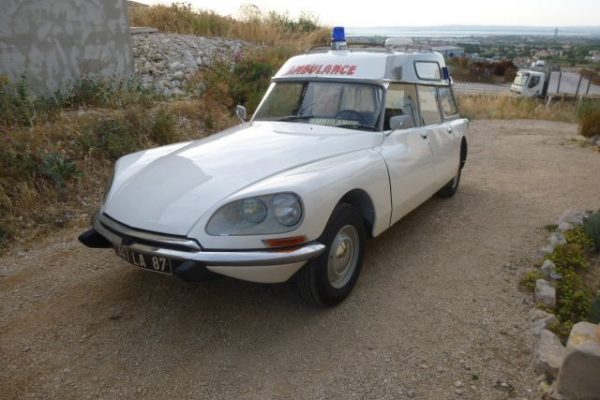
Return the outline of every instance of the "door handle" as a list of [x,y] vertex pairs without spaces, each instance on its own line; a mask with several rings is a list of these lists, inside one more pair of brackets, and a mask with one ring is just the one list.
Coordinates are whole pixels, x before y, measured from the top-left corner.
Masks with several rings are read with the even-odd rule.
[[428,134],[426,133],[420,133],[421,138],[426,139],[428,138]]
[[448,134],[452,134],[452,127],[448,127],[447,130]]

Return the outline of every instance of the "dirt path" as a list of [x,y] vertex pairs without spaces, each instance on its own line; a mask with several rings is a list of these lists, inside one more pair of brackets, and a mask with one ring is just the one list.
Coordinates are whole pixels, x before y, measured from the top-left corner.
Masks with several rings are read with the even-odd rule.
[[600,208],[600,154],[567,141],[577,132],[573,124],[527,121],[480,121],[472,124],[469,159],[460,191],[452,200],[432,199],[368,245],[366,263],[356,289],[348,300],[335,309],[321,311],[305,306],[290,285],[263,286],[225,279],[190,285],[128,267],[107,250],[86,250],[75,241],[77,230],[66,230],[44,241],[37,249],[0,258],[0,391],[2,399],[176,399],[446,399],[471,399],[538,398],[531,359],[527,317],[527,298],[517,288],[522,268],[544,242],[544,225],[552,223],[567,208]]

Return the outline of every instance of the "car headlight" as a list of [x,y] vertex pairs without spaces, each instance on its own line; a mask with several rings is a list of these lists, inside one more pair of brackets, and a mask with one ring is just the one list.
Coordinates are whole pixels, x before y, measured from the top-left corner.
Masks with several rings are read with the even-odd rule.
[[253,197],[235,201],[223,206],[215,212],[208,222],[206,230],[209,235],[251,235],[285,233],[294,230],[302,219],[303,210],[300,198],[292,193],[280,193],[277,194]]

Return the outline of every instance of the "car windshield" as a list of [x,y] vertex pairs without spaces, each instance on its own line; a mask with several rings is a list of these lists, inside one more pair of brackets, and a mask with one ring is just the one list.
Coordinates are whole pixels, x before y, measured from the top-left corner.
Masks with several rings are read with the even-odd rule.
[[276,82],[270,89],[265,100],[255,114],[254,120],[299,122],[373,131],[378,130],[378,125],[382,103],[382,88],[373,84],[304,81],[300,82]]
[[528,73],[518,72],[515,78],[513,83],[516,85],[523,86],[525,85],[530,74]]

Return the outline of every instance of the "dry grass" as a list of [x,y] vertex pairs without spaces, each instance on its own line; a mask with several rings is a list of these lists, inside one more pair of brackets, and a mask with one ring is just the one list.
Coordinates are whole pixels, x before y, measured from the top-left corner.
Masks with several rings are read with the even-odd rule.
[[548,106],[541,100],[509,96],[489,96],[485,95],[475,96],[458,96],[458,102],[461,115],[474,119],[529,119],[559,121],[570,122],[576,122],[577,118],[577,110],[578,104],[574,101],[557,101],[553,102]]
[[[226,110],[218,104],[207,104],[205,100],[190,99],[170,102],[157,102],[150,106],[141,107],[133,105],[121,110],[109,109],[99,109],[84,111],[63,111],[52,121],[40,122],[32,127],[21,126],[7,131],[0,130],[0,138],[3,142],[0,151],[0,216],[0,251],[4,245],[16,242],[25,242],[63,226],[87,224],[90,215],[99,205],[114,164],[114,158],[121,154],[159,145],[163,142],[172,142],[198,139],[231,126],[237,123],[230,110]],[[124,127],[134,139],[131,143],[119,141],[111,153],[101,147],[102,141],[98,134],[104,127]],[[59,171],[58,180],[43,172],[44,160],[54,160],[53,166]],[[48,155],[58,156],[70,169],[56,163],[56,159]]]
[[236,38],[259,44],[273,46],[284,46],[303,50],[311,45],[325,43],[329,37],[330,30],[320,26],[317,19],[309,14],[301,14],[298,18],[294,19],[286,15],[272,12],[266,14],[261,12],[254,6],[246,6],[241,19],[219,15],[210,11],[199,11],[192,9],[189,5],[179,4],[171,5],[158,5],[142,8],[130,8],[130,20],[132,26],[147,26],[156,28],[162,32],[166,32],[213,37]]

